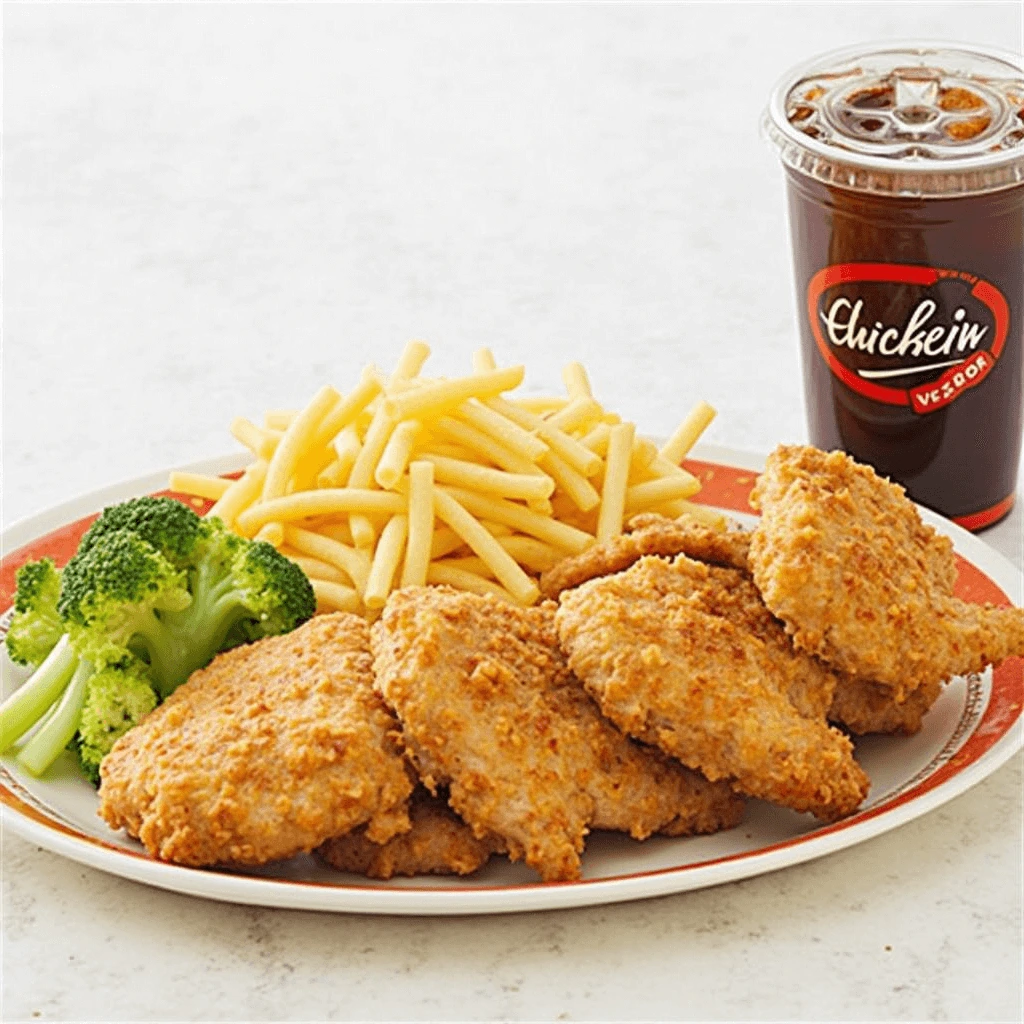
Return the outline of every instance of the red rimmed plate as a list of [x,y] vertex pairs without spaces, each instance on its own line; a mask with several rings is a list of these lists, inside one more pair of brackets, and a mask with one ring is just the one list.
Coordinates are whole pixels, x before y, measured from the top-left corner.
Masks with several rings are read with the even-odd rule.
[[[123,877],[183,893],[245,904],[331,911],[398,914],[499,913],[601,904],[679,892],[752,876],[823,856],[894,828],[929,811],[968,789],[1000,767],[1023,743],[1024,659],[1012,659],[997,670],[951,682],[927,717],[920,733],[912,737],[870,737],[857,742],[857,756],[873,783],[862,811],[834,825],[821,826],[813,819],[751,800],[744,823],[718,835],[679,839],[653,838],[641,844],[621,835],[597,834],[589,837],[581,882],[541,884],[530,870],[498,858],[469,879],[421,878],[378,882],[333,871],[309,856],[248,872],[188,869],[150,859],[136,842],[107,828],[97,814],[95,790],[78,774],[69,754],[41,781],[25,775],[11,758],[0,759],[0,820],[15,833],[62,856]],[[49,554],[63,564],[91,519],[105,504],[164,489],[167,474],[156,474],[80,498],[9,528],[0,538],[0,612],[10,607],[14,572],[23,561]],[[921,515],[954,541],[961,571],[956,593],[968,600],[1007,604],[1021,601],[1022,574],[981,540],[924,509]],[[747,498],[762,460],[726,449],[705,447],[689,466],[705,483],[700,499],[741,519],[748,515]],[[199,472],[225,473],[241,468],[242,456],[231,456],[189,467]],[[4,694],[24,676],[4,658]]]

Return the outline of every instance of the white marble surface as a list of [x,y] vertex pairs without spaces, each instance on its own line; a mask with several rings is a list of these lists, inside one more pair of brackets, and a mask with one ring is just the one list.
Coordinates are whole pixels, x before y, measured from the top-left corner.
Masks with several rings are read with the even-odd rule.
[[[1023,18],[1019,4],[918,5],[488,6],[8,5],[4,11],[4,265],[3,520],[8,523],[106,483],[230,450],[229,418],[299,403],[328,379],[344,387],[368,355],[388,364],[411,335],[432,341],[439,370],[456,371],[480,343],[529,366],[531,387],[552,388],[565,359],[585,359],[600,395],[653,433],[667,431],[698,396],[721,408],[708,440],[757,451],[804,436],[781,176],[756,127],[770,85],[791,64],[814,52],[868,38],[965,38],[1020,49]],[[243,908],[181,897],[105,876],[4,835],[2,983],[4,1020],[838,1019],[1021,1020],[1022,780],[1020,757],[962,797],[896,832],[812,864],[701,892],[613,907],[488,919],[365,918]],[[1022,565],[1020,513],[986,537]]]

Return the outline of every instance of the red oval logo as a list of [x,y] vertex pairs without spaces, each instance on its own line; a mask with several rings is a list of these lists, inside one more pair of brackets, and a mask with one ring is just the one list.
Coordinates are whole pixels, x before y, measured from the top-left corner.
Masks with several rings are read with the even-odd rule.
[[[834,376],[860,395],[885,404],[906,406],[923,415],[941,409],[988,376],[1002,351],[1009,329],[1009,306],[1003,294],[990,283],[965,271],[892,263],[845,263],[828,266],[814,275],[807,288],[807,313],[818,348]],[[830,300],[823,304],[823,297],[838,286],[859,284],[870,287],[881,284],[912,286],[913,301],[902,299],[903,315],[897,322],[886,322],[885,314],[894,304],[889,297],[859,295],[857,290],[832,291]],[[958,285],[960,298],[952,304],[934,290],[946,285]],[[938,321],[935,314],[953,304],[956,308],[946,321]],[[895,386],[900,379],[917,378],[913,385]],[[874,310],[867,304],[874,297]]]

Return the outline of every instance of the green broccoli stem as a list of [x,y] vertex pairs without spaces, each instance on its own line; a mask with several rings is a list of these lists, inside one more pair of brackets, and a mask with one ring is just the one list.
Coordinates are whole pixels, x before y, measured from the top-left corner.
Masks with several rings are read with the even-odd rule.
[[66,689],[79,663],[78,657],[72,648],[68,637],[65,633],[60,639],[48,656],[24,684],[0,706],[0,752],[6,751],[13,743],[35,725]]
[[234,625],[249,614],[241,594],[231,579],[209,566],[201,566],[197,571],[192,590],[193,601],[182,611],[163,611],[137,626],[133,641],[139,641],[145,649],[161,697],[165,698],[196,670],[208,664],[220,649]]
[[39,776],[50,767],[74,736],[78,729],[87,692],[88,682],[94,673],[92,665],[84,660],[79,663],[54,710],[40,726],[17,756],[18,762],[34,775]]

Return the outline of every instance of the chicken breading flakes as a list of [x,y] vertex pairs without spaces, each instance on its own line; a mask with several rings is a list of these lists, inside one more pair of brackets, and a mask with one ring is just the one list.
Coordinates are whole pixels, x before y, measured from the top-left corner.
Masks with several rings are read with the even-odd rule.
[[647,556],[622,573],[591,581],[562,595],[557,618],[558,632],[571,667],[608,716],[628,734],[655,745],[712,779],[729,780],[739,791],[830,820],[852,812],[866,796],[870,781],[854,759],[850,740],[824,720],[836,686],[835,676],[813,658],[794,651],[780,624],[767,612],[752,581],[741,570],[706,565],[679,555],[674,562]]
[[101,766],[100,813],[112,828],[123,828],[141,840],[152,856],[186,865],[256,865],[312,850],[324,841],[363,824],[370,839],[379,843],[409,829],[408,801],[413,785],[395,738],[397,723],[374,690],[368,628],[363,619],[341,613],[319,616],[290,633],[230,650],[196,673],[149,716],[119,740]]
[[338,870],[386,880],[398,875],[413,876],[422,874],[463,875],[473,873],[485,864],[493,853],[504,851],[504,844],[494,836],[479,838],[449,807],[444,795],[434,796],[421,787],[417,787],[410,803],[411,829],[381,844],[373,842],[367,837],[365,826],[328,841],[315,851],[327,863]]
[[569,670],[556,639],[553,604],[523,609],[492,598],[440,588],[408,588],[393,595],[372,634],[378,688],[401,720],[405,746],[428,789],[447,784],[451,805],[479,837],[498,836],[512,859],[522,859],[549,881],[579,878],[584,838],[590,827],[623,830],[639,839],[658,831],[673,835],[713,831],[736,824],[742,815],[742,801],[727,785],[713,784],[653,750],[627,738],[602,716]]
[[891,688],[900,702],[920,687],[931,687],[950,676],[979,671],[1012,655],[1024,654],[1024,609],[974,605],[953,597],[956,569],[951,541],[924,523],[903,490],[841,452],[826,453],[810,447],[780,446],[770,457],[751,495],[751,503],[763,513],[749,544],[751,571],[769,609],[785,623],[796,647],[819,656],[841,671]]

